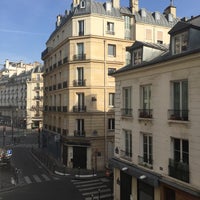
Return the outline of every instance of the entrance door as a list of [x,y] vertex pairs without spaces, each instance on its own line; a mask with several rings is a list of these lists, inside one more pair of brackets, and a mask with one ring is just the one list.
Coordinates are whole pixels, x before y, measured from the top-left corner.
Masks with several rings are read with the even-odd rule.
[[138,200],[154,200],[154,187],[149,185],[148,184],[143,182],[139,180],[138,181]]
[[87,148],[85,147],[73,147],[73,168],[79,168],[79,167],[83,169],[86,169],[87,153]]
[[129,175],[121,171],[120,176],[120,199],[123,200],[121,199],[126,200],[130,200],[131,191],[132,185],[132,176]]

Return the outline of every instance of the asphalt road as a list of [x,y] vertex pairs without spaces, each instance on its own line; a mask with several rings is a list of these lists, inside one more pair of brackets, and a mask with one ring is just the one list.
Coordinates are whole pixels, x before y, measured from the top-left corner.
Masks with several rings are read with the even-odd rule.
[[82,200],[83,198],[81,194],[71,182],[71,177],[60,177],[47,173],[40,165],[32,156],[29,148],[23,147],[14,147],[13,152],[12,165],[20,170],[19,177],[19,185],[12,189],[12,190],[0,193],[0,200],[41,200],[46,200],[44,199],[53,200],[65,200]]

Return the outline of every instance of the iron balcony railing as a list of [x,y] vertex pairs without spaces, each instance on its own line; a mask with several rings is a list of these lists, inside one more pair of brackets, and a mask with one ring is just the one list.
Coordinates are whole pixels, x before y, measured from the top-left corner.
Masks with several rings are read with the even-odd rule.
[[132,152],[130,151],[124,150],[120,150],[120,157],[130,161],[132,158]]
[[86,80],[80,80],[82,79],[78,80],[74,80],[73,83],[74,87],[82,86],[86,86]]
[[132,117],[132,109],[130,108],[124,108],[120,110],[122,111],[121,112],[122,116]]
[[77,54],[73,56],[73,60],[76,61],[81,60],[85,60],[86,58],[86,54],[82,53],[83,54]]
[[181,162],[175,161],[176,160],[170,158],[169,161],[169,167],[168,165],[169,172],[169,176],[171,176],[172,177],[183,181],[189,183],[189,165],[190,164]]
[[137,110],[139,111],[139,118],[153,118],[153,110],[151,109],[141,109]]
[[188,121],[188,112],[190,111],[186,110],[168,110],[168,119],[171,120],[177,120],[184,121]]
[[73,112],[86,112],[86,106],[82,105],[83,106],[73,106]]
[[74,132],[74,136],[77,137],[85,137],[85,131],[83,130],[75,130]]
[[138,156],[138,164],[148,168],[152,169],[153,165],[153,159],[149,157],[150,158],[146,157]]

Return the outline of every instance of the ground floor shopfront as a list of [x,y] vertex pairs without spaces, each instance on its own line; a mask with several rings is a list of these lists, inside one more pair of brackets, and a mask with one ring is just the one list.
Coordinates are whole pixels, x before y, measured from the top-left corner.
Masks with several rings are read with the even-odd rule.
[[61,161],[65,166],[69,168],[79,169],[85,169],[97,171],[105,170],[106,165],[108,161],[113,155],[113,137],[107,137],[105,141],[105,137],[72,137],[74,136],[63,137],[59,134],[52,132],[43,130],[40,135],[40,139],[42,147],[47,149],[47,151],[57,159]]
[[110,161],[111,166],[113,167],[114,173],[113,185],[114,193],[114,200],[200,200],[200,191],[187,184],[169,177],[165,177],[150,170],[146,170],[145,168],[132,164],[124,162],[116,158],[112,158]]

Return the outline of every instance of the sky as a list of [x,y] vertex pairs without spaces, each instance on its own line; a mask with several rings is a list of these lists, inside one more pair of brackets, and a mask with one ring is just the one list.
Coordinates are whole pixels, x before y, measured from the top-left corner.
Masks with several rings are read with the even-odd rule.
[[[46,47],[46,42],[51,34],[55,28],[56,16],[59,14],[64,14],[65,10],[69,10],[72,0],[5,0],[0,0],[0,69],[5,62],[6,58],[11,61],[17,62],[21,60],[25,63],[31,63],[35,61],[38,61],[42,63],[41,57],[41,53]],[[200,0],[174,0],[174,5],[177,9],[177,16],[181,18],[184,17],[188,17],[200,15]],[[158,11],[162,13],[166,7],[170,5],[170,0],[139,0],[139,8],[145,8],[151,12]],[[121,0],[121,6],[128,7],[129,5],[129,0]],[[101,2],[106,2],[106,0],[95,0]]]

